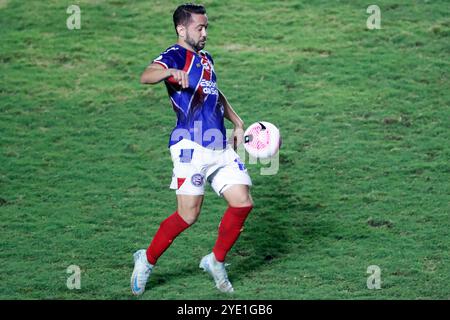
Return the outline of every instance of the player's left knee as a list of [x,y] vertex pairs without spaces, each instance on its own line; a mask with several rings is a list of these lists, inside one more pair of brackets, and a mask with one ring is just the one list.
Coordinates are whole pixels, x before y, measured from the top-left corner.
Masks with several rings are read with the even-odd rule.
[[234,202],[230,203],[230,206],[237,208],[246,207],[253,207],[254,205],[253,200],[250,198],[252,197],[244,197],[246,198],[237,199],[237,201],[232,201]]
[[243,203],[245,207],[253,207],[254,205],[253,199],[252,198],[250,194],[248,193],[246,197],[245,196],[245,201]]
[[252,200],[250,199],[248,199],[248,200],[242,203],[242,207],[249,207],[253,208],[254,204]]

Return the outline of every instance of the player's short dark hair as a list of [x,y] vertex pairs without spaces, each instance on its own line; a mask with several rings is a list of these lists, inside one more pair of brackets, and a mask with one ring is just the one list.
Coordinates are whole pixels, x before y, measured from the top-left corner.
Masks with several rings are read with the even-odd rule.
[[181,5],[174,11],[173,15],[173,19],[175,30],[178,33],[176,29],[179,24],[187,26],[189,23],[191,19],[191,14],[206,14],[206,10],[204,6],[191,3],[186,3]]

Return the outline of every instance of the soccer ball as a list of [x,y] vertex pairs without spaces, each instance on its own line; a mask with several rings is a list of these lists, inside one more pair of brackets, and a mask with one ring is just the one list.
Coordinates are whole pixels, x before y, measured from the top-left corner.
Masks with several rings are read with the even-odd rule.
[[251,124],[246,130],[244,134],[244,147],[249,154],[253,157],[259,159],[263,159],[270,158],[275,155],[278,151],[281,145],[281,138],[280,133],[277,127],[271,123],[262,121]]

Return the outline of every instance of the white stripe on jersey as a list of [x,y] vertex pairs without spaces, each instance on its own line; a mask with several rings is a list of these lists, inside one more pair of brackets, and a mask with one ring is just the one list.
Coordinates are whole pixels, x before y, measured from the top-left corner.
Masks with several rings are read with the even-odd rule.
[[186,114],[180,106],[174,101],[172,97],[170,97],[170,98],[172,102],[182,113],[186,115]]
[[189,74],[189,72],[190,72],[195,60],[195,56],[193,56],[192,59],[191,63],[188,70],[187,69],[187,74]]
[[167,69],[170,69],[168,67],[164,62],[155,60],[154,59],[153,63],[156,63],[161,65]]

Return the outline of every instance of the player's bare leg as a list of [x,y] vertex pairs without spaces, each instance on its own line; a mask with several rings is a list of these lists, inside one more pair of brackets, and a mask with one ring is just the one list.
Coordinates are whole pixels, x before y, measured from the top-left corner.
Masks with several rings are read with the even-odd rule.
[[244,223],[253,206],[253,202],[249,192],[249,187],[246,185],[232,185],[226,189],[223,195],[228,204],[228,208],[225,213],[219,226],[218,238],[214,247],[213,252],[203,257],[200,263],[200,267],[209,273],[213,278],[219,291],[230,293],[234,291],[226,273],[224,261],[227,254],[238,238],[243,229]]
[[253,206],[253,201],[249,191],[249,186],[247,185],[232,185],[228,189],[227,188],[223,194],[224,197],[230,207],[248,207]]
[[133,256],[135,264],[131,280],[131,287],[133,295],[140,295],[144,293],[146,284],[152,272],[154,266],[157,260],[171,244],[177,236],[196,221],[200,212],[203,200],[203,196],[177,195],[177,211],[162,222],[151,243],[147,250],[142,249],[137,251]]
[[195,223],[200,213],[204,197],[203,195],[199,195],[195,196],[191,195],[177,195],[178,213],[183,219],[185,221],[190,225]]

